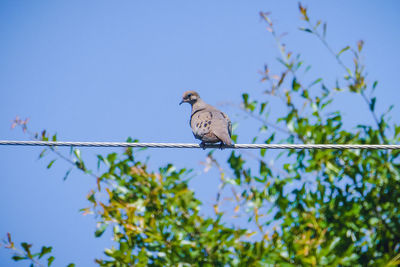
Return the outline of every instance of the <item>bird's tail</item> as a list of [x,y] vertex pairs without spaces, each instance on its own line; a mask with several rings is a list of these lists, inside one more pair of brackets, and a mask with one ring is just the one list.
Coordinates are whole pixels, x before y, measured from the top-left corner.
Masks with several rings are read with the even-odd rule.
[[216,135],[219,140],[224,143],[224,144],[229,146],[232,145],[232,141],[230,137],[227,133],[224,133]]

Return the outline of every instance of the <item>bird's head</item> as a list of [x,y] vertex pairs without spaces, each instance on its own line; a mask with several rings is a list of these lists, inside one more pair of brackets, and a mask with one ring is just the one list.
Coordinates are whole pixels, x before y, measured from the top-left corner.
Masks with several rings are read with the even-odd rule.
[[185,91],[182,97],[182,101],[180,102],[180,106],[183,103],[190,103],[192,105],[197,102],[200,98],[199,94],[197,92],[193,91]]

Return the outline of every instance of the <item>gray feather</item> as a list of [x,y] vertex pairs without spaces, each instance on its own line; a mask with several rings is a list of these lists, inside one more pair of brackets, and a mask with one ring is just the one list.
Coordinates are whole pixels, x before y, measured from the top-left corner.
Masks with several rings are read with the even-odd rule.
[[190,125],[192,129],[193,134],[195,138],[200,140],[204,143],[216,143],[221,142],[227,145],[231,145],[232,124],[228,116],[224,113],[212,106],[207,104],[199,97],[197,93],[192,91],[189,91],[184,93],[184,100],[185,98],[185,94],[192,93],[197,95],[196,101],[189,102],[192,106],[192,111],[190,121]]

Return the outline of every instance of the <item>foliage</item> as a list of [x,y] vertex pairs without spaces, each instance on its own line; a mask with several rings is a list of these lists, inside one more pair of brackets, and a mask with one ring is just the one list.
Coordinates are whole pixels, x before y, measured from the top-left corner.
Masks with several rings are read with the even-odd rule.
[[[11,238],[11,234],[7,232],[7,238],[3,242],[5,248],[10,249],[14,251],[14,255],[12,257],[13,261],[18,261],[25,260],[30,262],[30,266],[44,266],[51,267],[56,257],[52,256],[45,257],[45,255],[52,252],[52,247],[42,246],[40,251],[36,253],[31,252],[32,245],[25,242],[20,243],[21,249],[17,248]],[[39,262],[42,258],[46,258],[47,257],[46,264]],[[74,267],[76,264],[71,263],[66,267]]]
[[[190,171],[183,169],[177,170],[170,164],[155,171],[149,171],[146,164],[136,158],[136,152],[129,148],[121,155],[114,153],[98,157],[100,169],[105,170],[101,175],[95,175],[86,168],[78,149],[72,149],[70,158],[60,155],[78,169],[96,178],[96,188],[87,196],[91,206],[82,210],[84,214],[93,213],[99,221],[95,236],[101,236],[107,228],[112,229],[116,247],[105,250],[106,258],[95,260],[101,266],[179,266],[202,265],[206,266],[275,264],[279,266],[303,265],[348,266],[395,266],[400,264],[400,151],[372,150],[290,150],[281,152],[273,166],[266,161],[273,153],[261,149],[260,154],[250,159],[242,152],[232,152],[228,160],[234,179],[229,179],[220,164],[209,153],[208,162],[221,170],[222,187],[231,186],[236,204],[233,212],[237,212],[241,207],[247,207],[246,218],[256,226],[256,231],[246,230],[238,226],[225,226],[224,213],[220,211],[220,202],[215,207],[215,217],[208,217],[200,213],[201,203],[188,186]],[[370,84],[366,78],[365,67],[361,59],[363,41],[359,41],[354,48],[348,45],[336,53],[325,40],[327,24],[320,21],[312,22],[305,7],[300,4],[299,10],[306,27],[299,29],[318,38],[346,74],[331,87],[319,77],[306,84],[301,76],[309,70],[300,56],[287,51],[267,12],[260,14],[277,43],[281,55],[278,60],[282,65],[281,75],[273,75],[266,65],[261,79],[268,84],[264,96],[269,99],[278,99],[288,110],[274,122],[270,122],[269,102],[261,97],[254,98],[248,93],[243,94],[243,110],[261,122],[258,136],[254,138],[270,144],[276,140],[283,142],[358,144],[394,144],[400,142],[400,126],[389,122],[390,107],[384,114],[377,114],[375,108],[378,99],[373,94],[378,82]],[[332,110],[332,104],[337,94],[354,94],[362,98],[371,115],[372,125],[359,125],[349,130],[343,126],[343,116],[341,110]],[[349,68],[342,59],[343,54],[353,58],[353,65]],[[35,137],[41,140],[50,140],[45,132]],[[18,119],[15,122],[27,130],[26,123]],[[51,160],[48,169],[54,164]],[[254,167],[255,158],[258,166]]]

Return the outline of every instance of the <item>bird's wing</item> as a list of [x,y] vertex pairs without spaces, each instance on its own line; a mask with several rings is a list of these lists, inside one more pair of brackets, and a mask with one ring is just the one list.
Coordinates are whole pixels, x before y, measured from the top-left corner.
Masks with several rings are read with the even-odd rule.
[[202,139],[202,137],[210,132],[210,130],[212,123],[212,112],[205,110],[200,110],[200,111],[193,113],[190,121],[192,130],[195,137],[199,139]]
[[225,144],[227,145],[231,145],[232,143],[230,136],[231,136],[231,130],[232,128],[230,120],[228,116],[224,113],[218,110],[216,110],[212,112],[212,119],[211,130],[214,135]]

